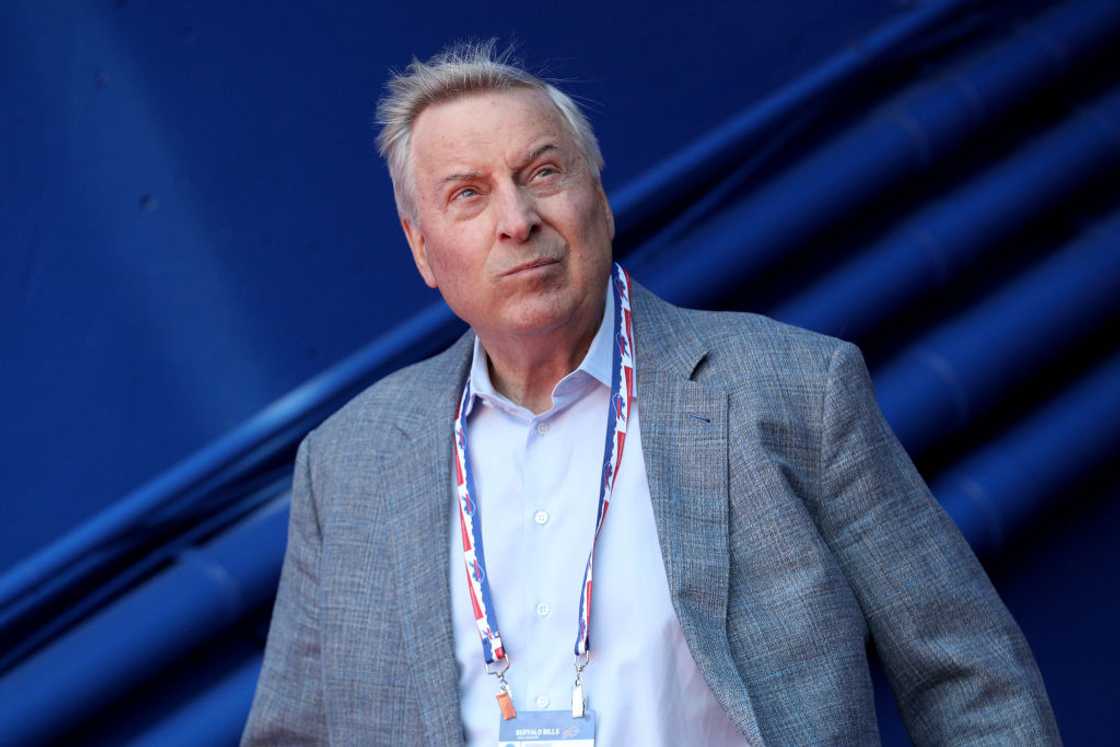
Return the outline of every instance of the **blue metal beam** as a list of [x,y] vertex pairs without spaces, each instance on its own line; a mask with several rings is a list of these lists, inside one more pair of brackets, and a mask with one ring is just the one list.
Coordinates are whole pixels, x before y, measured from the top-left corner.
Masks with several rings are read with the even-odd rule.
[[758,190],[667,245],[654,241],[629,258],[630,270],[664,298],[685,306],[703,306],[708,299],[728,297],[756,272],[779,261],[785,254],[858,209],[874,204],[881,194],[908,179],[917,179],[948,152],[999,122],[1014,108],[1031,99],[1041,89],[1069,76],[1120,35],[1120,4],[1112,0],[1083,0],[1062,3],[1033,21],[1018,34],[959,67],[954,75],[917,86],[878,113],[796,164]]
[[1030,377],[1035,370],[1111,320],[1120,312],[1120,212],[1087,230],[1083,236],[1046,259],[974,307],[944,323],[879,369],[875,383],[880,406],[895,432],[911,454],[919,454],[936,441],[963,428],[1001,399],[1007,388]]
[[959,272],[978,263],[987,255],[1007,249],[1005,239],[1049,214],[1096,176],[1114,170],[1120,162],[1120,89],[1116,89],[953,193],[919,212],[881,241],[829,273],[772,311],[774,318],[821,332],[858,341],[900,311],[917,305],[939,289],[949,286]]

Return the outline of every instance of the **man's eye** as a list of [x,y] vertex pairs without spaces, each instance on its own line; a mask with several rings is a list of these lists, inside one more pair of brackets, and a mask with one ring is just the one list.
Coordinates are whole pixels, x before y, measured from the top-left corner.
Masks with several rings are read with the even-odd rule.
[[479,193],[473,188],[467,187],[456,192],[452,197],[452,201],[458,201],[456,200],[467,199],[475,196]]
[[555,168],[551,166],[543,166],[534,173],[534,179],[538,179],[550,176],[558,172]]

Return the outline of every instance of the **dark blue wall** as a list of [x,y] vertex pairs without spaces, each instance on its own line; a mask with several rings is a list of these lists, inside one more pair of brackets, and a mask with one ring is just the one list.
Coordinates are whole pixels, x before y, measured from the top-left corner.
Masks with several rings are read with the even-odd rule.
[[[463,35],[515,37],[530,63],[587,100],[609,164],[604,179],[612,196],[738,111],[756,124],[776,109],[765,95],[805,92],[805,71],[848,50],[881,22],[904,20],[940,2],[807,2],[646,7],[643,3],[284,8],[268,3],[8,2],[0,10],[0,467],[7,479],[0,520],[0,593],[3,570],[435,300],[415,277],[392,208],[369,119],[387,68]],[[672,221],[628,232],[637,276],[674,300],[754,310],[858,341],[867,355],[885,413],[984,562],[1032,644],[1069,744],[1111,743],[1119,725],[1120,612],[1113,589],[1120,552],[1120,12],[1114,0],[977,2],[844,84],[817,78],[812,104],[757,130],[705,183],[663,184]],[[27,733],[72,733],[91,744],[218,744],[233,741],[251,696],[282,546],[291,446],[328,399],[304,398],[286,403],[304,420],[270,421],[272,448],[239,452],[239,461],[216,481],[198,470],[79,551],[54,555],[20,589],[24,609],[0,603],[0,722],[32,724]],[[887,692],[879,693],[885,744],[906,745]],[[240,596],[205,573],[207,562],[237,580]],[[271,514],[236,520],[278,495]],[[35,599],[32,589],[74,573]]]
[[0,436],[6,482],[0,536],[0,571],[54,539],[433,299],[415,274],[397,225],[387,177],[372,148],[372,110],[389,66],[400,67],[458,37],[496,35],[517,41],[529,65],[568,82],[566,87],[586,101],[607,158],[608,191],[898,13],[908,4],[886,0],[667,3],[623,2],[325,3],[6,0],[0,14],[3,167],[0,171],[0,390],[8,394]]

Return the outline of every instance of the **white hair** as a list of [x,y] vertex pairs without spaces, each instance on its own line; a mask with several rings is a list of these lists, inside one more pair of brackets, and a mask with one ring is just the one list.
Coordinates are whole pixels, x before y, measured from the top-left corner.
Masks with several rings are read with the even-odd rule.
[[511,61],[511,49],[495,54],[496,38],[481,42],[464,42],[450,46],[426,62],[414,58],[403,73],[393,73],[386,86],[388,93],[377,104],[376,121],[382,128],[377,138],[378,151],[386,160],[393,185],[398,213],[415,221],[416,194],[410,147],[413,126],[420,113],[430,105],[451,100],[470,93],[519,89],[539,90],[546,93],[561,114],[594,174],[598,176],[604,164],[597,140],[586,116],[572,98],[548,82],[528,72]]

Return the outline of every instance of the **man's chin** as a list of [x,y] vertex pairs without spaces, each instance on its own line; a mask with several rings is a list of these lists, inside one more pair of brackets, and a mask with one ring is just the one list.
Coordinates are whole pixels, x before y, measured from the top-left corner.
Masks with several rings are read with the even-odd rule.
[[542,298],[538,296],[529,301],[515,305],[507,316],[508,323],[507,327],[510,332],[519,336],[529,336],[546,335],[565,328],[573,322],[577,312],[575,305],[563,303],[564,299],[556,297]]

